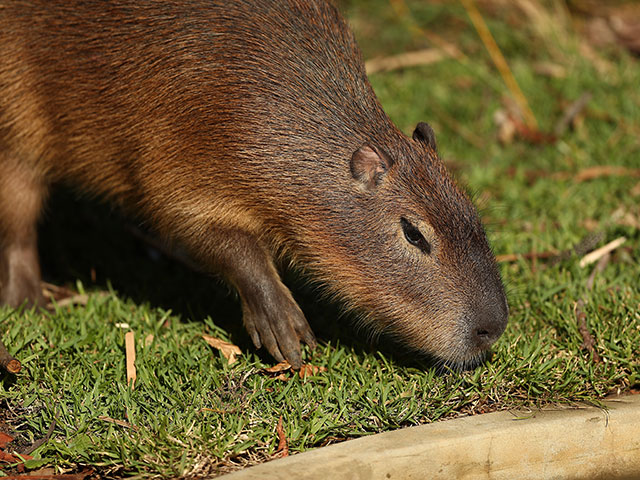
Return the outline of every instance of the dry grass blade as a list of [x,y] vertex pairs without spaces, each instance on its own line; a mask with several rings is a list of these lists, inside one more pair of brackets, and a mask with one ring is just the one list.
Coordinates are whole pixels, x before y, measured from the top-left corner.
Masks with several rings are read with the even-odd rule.
[[133,331],[128,331],[125,335],[126,368],[127,384],[131,386],[131,389],[134,389],[137,376],[135,364],[136,355],[135,346],[135,339]]
[[563,2],[555,2],[545,3],[535,0],[516,0],[514,3],[527,20],[527,26],[532,29],[545,46],[547,50],[557,62],[564,64],[568,63],[567,51],[571,51],[571,27],[572,27],[570,15]]
[[589,167],[578,172],[574,178],[576,182],[582,182],[608,176],[619,176],[640,177],[640,169],[626,168],[626,167],[607,165],[597,165],[599,166]]
[[476,7],[473,0],[460,0],[467,12],[481,39],[503,79],[507,87],[511,92],[524,115],[528,127],[533,130],[538,130],[538,123],[529,105],[527,100],[514,77],[501,51],[486,24],[482,16]]
[[561,251],[553,250],[538,252],[534,251],[520,254],[504,254],[495,256],[498,262],[511,262],[516,261],[521,258],[534,260],[541,259],[551,259],[551,265],[554,265],[561,261],[566,260],[574,256],[580,256],[592,250],[599,242],[603,240],[604,236],[604,232],[589,233],[585,236],[576,244],[571,248]]
[[[461,61],[465,62],[469,59],[459,48],[452,43],[448,42],[435,32],[426,30],[417,25],[413,22],[411,22],[410,29],[413,35],[416,36],[424,37],[449,57],[455,58]],[[390,3],[395,13],[400,17],[407,19],[411,19],[409,9],[404,0],[389,0]]]
[[534,252],[529,252],[521,254],[504,254],[495,256],[498,262],[512,262],[516,261],[521,258],[528,259],[544,259],[553,258],[559,255],[557,251],[551,250],[552,251]]
[[383,72],[431,64],[440,61],[448,56],[442,50],[433,48],[403,53],[387,57],[380,57],[369,60],[365,63],[365,67],[368,74]]
[[110,417],[104,416],[99,416],[98,419],[106,422],[115,424],[122,427],[129,428],[133,430],[138,430],[138,427],[125,421],[121,420],[114,419]]

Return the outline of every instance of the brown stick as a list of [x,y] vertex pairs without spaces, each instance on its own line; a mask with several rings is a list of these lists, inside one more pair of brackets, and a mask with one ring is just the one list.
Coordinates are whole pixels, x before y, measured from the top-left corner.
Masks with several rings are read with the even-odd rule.
[[551,259],[551,266],[559,262],[567,259],[574,255],[583,255],[593,249],[604,237],[604,232],[597,232],[595,233],[590,233],[583,238],[572,248],[559,252],[553,250],[538,252],[533,251],[520,254],[516,253],[510,254],[497,255],[495,259],[499,262],[511,262],[516,261],[521,258],[534,260],[537,259]]
[[29,455],[46,442],[50,439],[53,433],[56,426],[56,420],[54,419],[51,424],[45,436],[35,441],[34,441],[32,445],[24,449],[19,453],[22,455]]
[[610,254],[614,250],[620,246],[626,241],[626,237],[619,237],[613,241],[608,243],[604,246],[596,250],[592,251],[583,257],[579,263],[580,267],[584,267],[601,259]]
[[[578,328],[583,340],[582,346],[588,350],[592,354],[594,363],[601,363],[601,358],[595,349],[596,342],[588,327],[586,320],[586,313],[584,312],[586,301],[582,298],[576,302],[575,311],[576,319],[578,323]],[[606,266],[610,258],[610,253],[607,253],[603,256],[602,256],[588,278],[586,285],[590,292],[593,288],[596,274],[602,272]]]
[[579,299],[576,304],[575,309],[575,313],[578,324],[578,328],[583,340],[582,347],[587,349],[592,354],[594,363],[601,363],[601,358],[595,348],[595,341],[587,326],[586,319],[586,314],[584,311],[585,303],[583,299]]
[[21,363],[9,353],[7,349],[0,339],[0,367],[4,368],[7,372],[15,374],[21,370]]

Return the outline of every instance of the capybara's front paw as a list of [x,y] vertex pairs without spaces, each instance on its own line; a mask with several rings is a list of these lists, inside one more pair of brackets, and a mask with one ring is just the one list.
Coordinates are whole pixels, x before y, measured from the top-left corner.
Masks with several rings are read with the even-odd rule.
[[258,348],[264,346],[271,355],[279,362],[286,360],[291,364],[294,369],[299,369],[302,364],[300,345],[301,340],[312,348],[316,346],[315,337],[305,318],[303,313],[284,286],[270,292],[266,290],[260,290],[260,294],[252,298],[243,298],[243,322],[254,344]]

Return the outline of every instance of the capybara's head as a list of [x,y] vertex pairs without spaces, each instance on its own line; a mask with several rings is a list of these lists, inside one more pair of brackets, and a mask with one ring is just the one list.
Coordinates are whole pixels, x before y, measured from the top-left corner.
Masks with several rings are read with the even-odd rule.
[[427,124],[419,123],[411,139],[399,135],[393,139],[368,142],[356,150],[345,173],[349,178],[351,194],[343,215],[330,215],[336,223],[341,216],[340,234],[331,237],[332,247],[326,251],[326,262],[341,266],[332,276],[340,276],[337,290],[362,316],[363,322],[374,331],[389,334],[412,349],[429,355],[458,369],[476,365],[506,328],[508,308],[503,285],[480,219],[470,200],[453,182],[437,154],[433,132]]

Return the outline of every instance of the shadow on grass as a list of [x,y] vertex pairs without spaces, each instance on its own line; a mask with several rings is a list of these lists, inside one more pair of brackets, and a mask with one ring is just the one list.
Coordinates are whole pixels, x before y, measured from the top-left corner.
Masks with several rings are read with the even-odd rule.
[[[138,304],[144,303],[171,311],[179,315],[182,321],[201,321],[209,315],[218,326],[228,331],[233,341],[246,351],[256,351],[242,326],[240,305],[236,294],[218,277],[195,271],[160,252],[131,231],[136,222],[100,201],[78,197],[66,189],[57,188],[50,199],[39,229],[39,247],[43,279],[54,284],[74,287],[78,279],[87,290],[105,290],[111,286],[120,295],[131,299]],[[358,351],[380,351],[401,365],[423,369],[428,368],[431,362],[404,350],[391,340],[382,338],[375,343],[366,343],[367,333],[356,331],[348,315],[342,314],[338,305],[329,302],[293,272],[287,272],[284,276],[285,283],[291,288],[320,342],[338,343]],[[258,353],[265,362],[273,361],[262,348]]]

